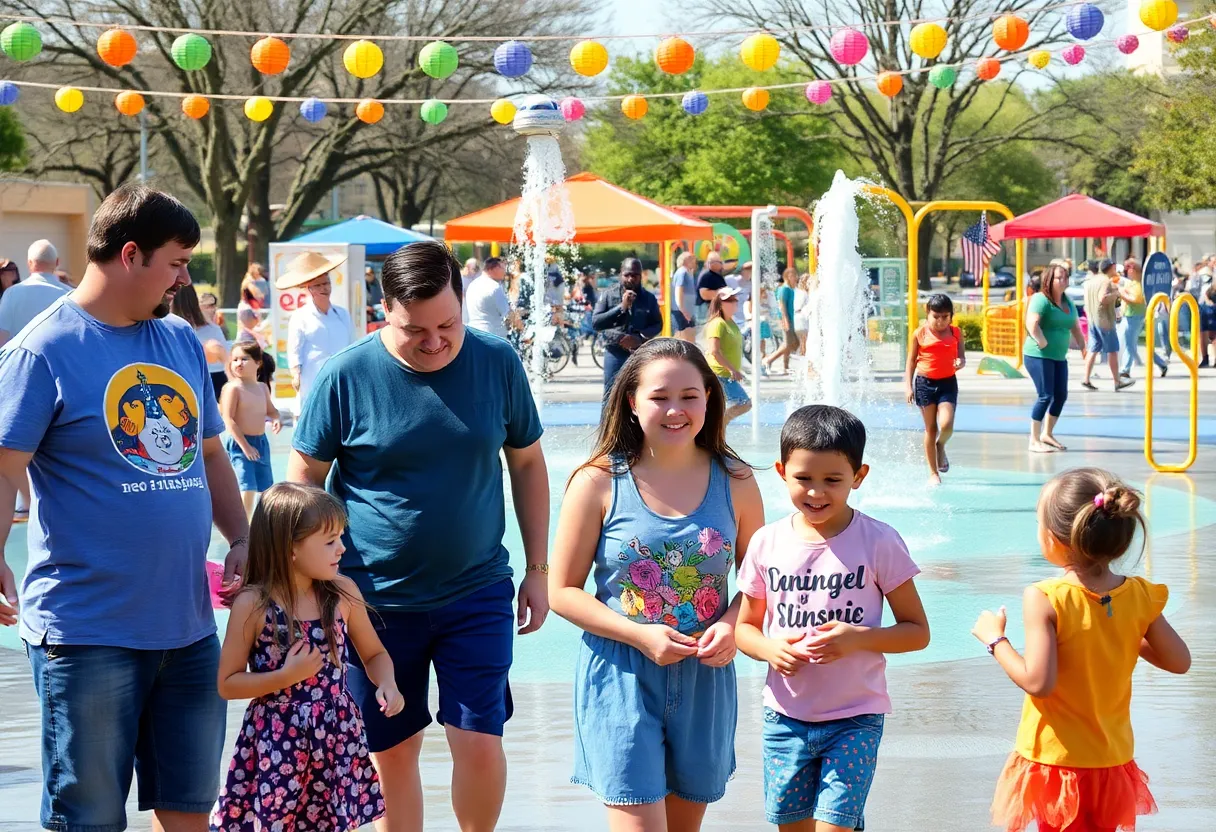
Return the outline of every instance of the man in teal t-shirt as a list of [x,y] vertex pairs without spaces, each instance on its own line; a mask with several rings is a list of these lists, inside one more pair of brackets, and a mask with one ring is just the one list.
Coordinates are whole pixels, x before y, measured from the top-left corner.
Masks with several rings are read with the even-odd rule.
[[790,357],[799,347],[799,341],[795,328],[795,307],[797,272],[792,266],[783,272],[783,282],[777,289],[775,295],[781,315],[781,324],[784,329],[784,339],[782,345],[765,359],[765,367],[769,369],[778,358],[782,358],[784,370],[788,373]]
[[[341,570],[355,581],[373,608],[407,706],[391,720],[380,711],[375,689],[353,653],[348,682],[363,715],[370,748],[386,794],[394,795],[392,812],[404,817],[422,818],[418,764],[423,729],[432,721],[427,701],[430,669],[433,663],[439,687],[438,721],[446,726],[454,765],[453,803],[457,817],[488,829],[495,824],[507,781],[501,735],[512,710],[508,676],[516,625],[522,634],[537,630],[547,614],[548,477],[540,442],[542,428],[521,361],[507,341],[464,327],[459,264],[439,242],[418,242],[388,257],[381,275],[387,326],[328,359],[303,405],[288,468],[288,479],[327,487],[345,505],[349,518]],[[506,517],[501,457],[505,457],[527,562],[515,611],[511,569],[503,542]]]

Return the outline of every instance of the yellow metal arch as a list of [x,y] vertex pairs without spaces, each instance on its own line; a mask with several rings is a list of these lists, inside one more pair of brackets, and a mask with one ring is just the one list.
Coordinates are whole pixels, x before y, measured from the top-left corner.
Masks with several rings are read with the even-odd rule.
[[[1169,328],[1170,344],[1187,369],[1190,377],[1189,420],[1189,445],[1187,458],[1180,464],[1168,465],[1158,463],[1153,456],[1153,375],[1152,368],[1146,373],[1144,451],[1146,462],[1157,471],[1164,473],[1181,473],[1189,469],[1196,461],[1198,446],[1198,368],[1194,357],[1190,352],[1183,350],[1179,342],[1178,321],[1181,309],[1185,306],[1191,310],[1191,347],[1200,343],[1199,308],[1194,296],[1184,292],[1178,296],[1170,307]],[[1146,347],[1150,357],[1154,354],[1155,342],[1155,312],[1158,305],[1170,305],[1169,297],[1163,293],[1158,293],[1151,298],[1145,313],[1147,322]]]

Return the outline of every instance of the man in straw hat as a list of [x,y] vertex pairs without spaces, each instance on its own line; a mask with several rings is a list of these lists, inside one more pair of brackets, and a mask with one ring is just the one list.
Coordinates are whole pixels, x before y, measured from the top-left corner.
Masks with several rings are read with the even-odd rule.
[[314,251],[305,251],[295,257],[276,281],[276,289],[283,291],[303,287],[309,295],[310,303],[297,309],[290,319],[288,338],[288,365],[297,395],[294,408],[297,417],[301,412],[304,401],[321,367],[327,359],[353,342],[353,330],[349,312],[331,302],[332,283],[329,273],[347,260],[344,255],[327,256]]

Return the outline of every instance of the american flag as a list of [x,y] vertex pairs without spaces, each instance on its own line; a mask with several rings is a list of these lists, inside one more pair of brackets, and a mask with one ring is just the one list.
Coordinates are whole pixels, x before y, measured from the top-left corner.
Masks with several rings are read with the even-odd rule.
[[994,254],[1000,250],[1000,245],[990,239],[986,215],[982,214],[980,220],[965,231],[960,241],[964,260],[964,270],[971,273],[978,285],[982,276],[983,271]]

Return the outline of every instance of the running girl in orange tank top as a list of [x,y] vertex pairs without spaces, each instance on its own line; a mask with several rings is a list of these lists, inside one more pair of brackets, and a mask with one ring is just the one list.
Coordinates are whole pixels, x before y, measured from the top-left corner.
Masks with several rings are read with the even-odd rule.
[[1011,832],[1022,832],[1034,821],[1039,832],[1112,832],[1135,829],[1138,816],[1156,812],[1147,777],[1136,765],[1130,711],[1132,674],[1139,658],[1170,673],[1185,674],[1192,664],[1188,647],[1162,614],[1169,590],[1139,577],[1126,577],[1113,572],[1110,565],[1128,551],[1138,528],[1147,534],[1140,508],[1140,495],[1107,471],[1085,467],[1060,474],[1044,486],[1038,503],[1039,541],[1045,559],[1064,570],[1063,576],[1026,587],[1023,600],[1026,651],[1021,656],[1005,637],[1006,611],[982,612],[972,632],[984,644],[1014,682],[1027,693],[1014,749],[999,780],[992,807],[993,823]]
[[907,402],[921,408],[925,426],[924,447],[930,473],[930,485],[941,485],[941,475],[950,469],[945,447],[953,433],[958,394],[956,372],[965,365],[965,348],[960,329],[952,324],[953,306],[949,296],[938,293],[927,300],[927,320],[916,331],[908,358],[905,377]]

